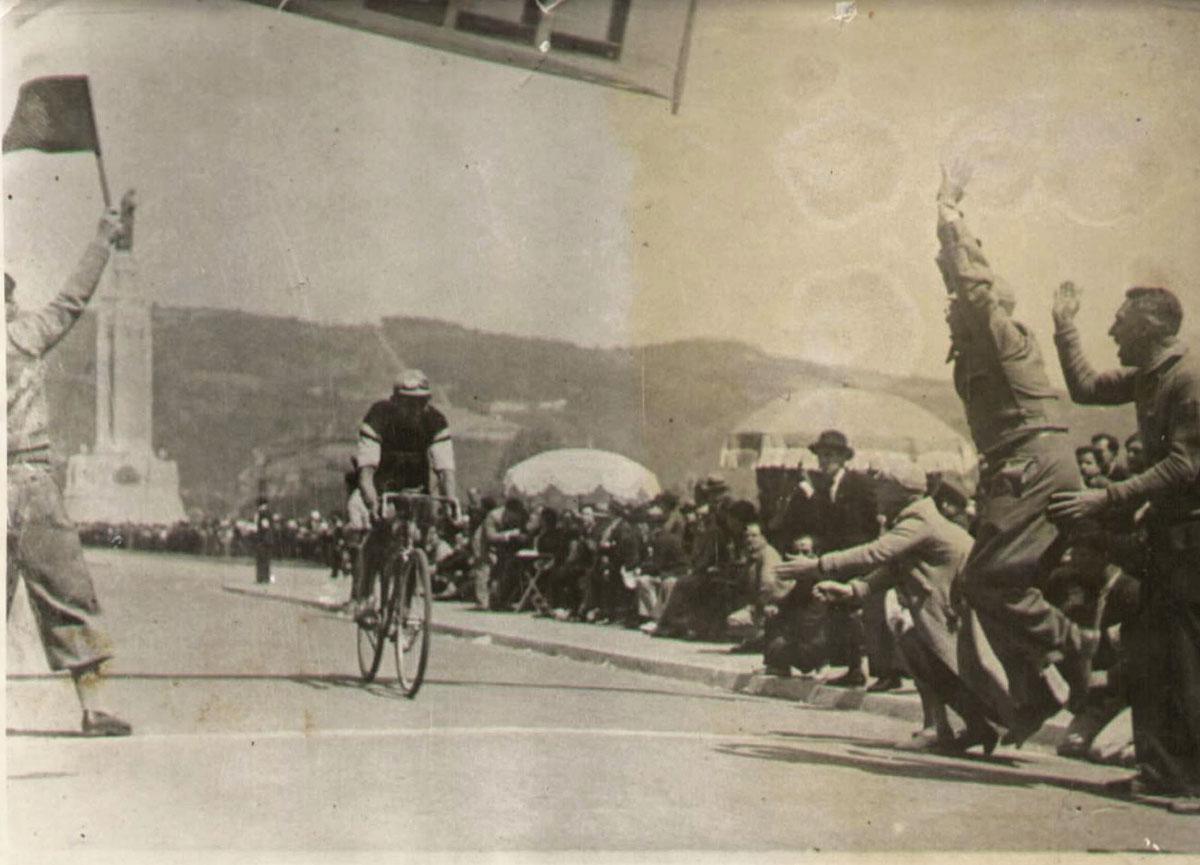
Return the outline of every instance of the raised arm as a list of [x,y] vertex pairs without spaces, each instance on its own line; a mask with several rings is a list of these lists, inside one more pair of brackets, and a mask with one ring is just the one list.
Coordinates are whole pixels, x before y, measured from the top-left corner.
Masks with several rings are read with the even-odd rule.
[[1011,302],[1006,310],[998,286],[1000,282],[983,251],[981,243],[967,227],[961,205],[964,185],[971,172],[962,168],[943,169],[943,181],[937,197],[937,234],[940,246],[937,263],[948,293],[959,303],[957,315],[974,339],[992,347],[1000,360],[1017,359],[1029,350],[1029,341],[1010,316]]
[[1052,309],[1055,326],[1055,343],[1069,394],[1074,402],[1081,404],[1102,405],[1117,405],[1131,402],[1135,399],[1134,370],[1124,368],[1098,373],[1085,358],[1074,319],[1080,307],[1081,291],[1071,281],[1061,283],[1056,292]]
[[121,235],[120,211],[113,209],[105,213],[98,226],[95,238],[86,248],[74,271],[56,297],[40,309],[20,314],[7,326],[8,338],[18,349],[31,356],[40,357],[56,345],[70,330],[82,314],[97,287],[110,254],[112,242]]

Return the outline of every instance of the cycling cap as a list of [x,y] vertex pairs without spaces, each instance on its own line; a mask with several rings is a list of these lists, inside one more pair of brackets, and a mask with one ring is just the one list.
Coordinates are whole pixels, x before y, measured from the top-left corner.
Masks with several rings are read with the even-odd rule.
[[395,383],[394,390],[397,395],[407,397],[427,397],[431,394],[429,380],[424,373],[416,369],[408,369],[403,372]]

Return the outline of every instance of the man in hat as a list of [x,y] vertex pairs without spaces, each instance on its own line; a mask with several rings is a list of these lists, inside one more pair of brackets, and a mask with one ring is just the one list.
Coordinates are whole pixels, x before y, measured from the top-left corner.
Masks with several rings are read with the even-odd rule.
[[[960,205],[971,170],[961,165],[945,169],[937,198],[938,263],[949,297],[946,319],[950,329],[954,384],[963,404],[974,444],[982,459],[975,543],[961,579],[963,592],[1002,665],[1017,711],[1010,720],[1009,739],[1021,742],[1061,707],[1062,681],[1050,668],[1057,662],[1077,703],[1086,697],[1092,657],[1100,640],[1097,629],[1079,627],[1044,598],[1040,587],[1064,551],[1065,541],[1046,514],[1051,494],[1083,487],[1066,428],[1056,422],[1053,411],[1057,397],[1047,378],[1040,349],[1030,329],[1012,319],[1015,295],[994,273],[980,243],[967,228]],[[975,682],[981,694],[992,689],[990,684]]]
[[76,323],[96,290],[113,246],[123,234],[120,214],[112,209],[101,219],[96,234],[64,288],[45,308],[21,311],[15,299],[16,281],[6,272],[7,389],[8,461],[7,609],[10,614],[18,579],[23,577],[50,668],[70,672],[82,710],[82,733],[88,736],[129,736],[131,725],[104,710],[101,665],[111,657],[108,638],[102,627],[95,589],[83,557],[79,536],[69,518],[52,471],[44,356],[56,346]]
[[1059,356],[1071,398],[1081,404],[1117,405],[1135,402],[1146,466],[1142,471],[1102,488],[1068,492],[1055,496],[1052,513],[1065,520],[1081,521],[1149,504],[1144,520],[1149,540],[1149,555],[1138,607],[1121,635],[1128,672],[1138,773],[1124,788],[1131,793],[1150,793],[1172,797],[1172,810],[1200,814],[1200,484],[1200,361],[1176,340],[1184,313],[1177,297],[1168,288],[1138,287],[1129,289],[1108,333],[1116,343],[1120,369],[1097,373],[1086,360],[1074,319],[1080,307],[1079,290],[1069,281],[1058,288],[1053,308]]
[[[818,469],[804,474],[784,511],[783,534],[787,540],[800,535],[812,535],[819,553],[854,547],[878,536],[877,502],[873,483],[864,475],[846,467],[855,454],[844,433],[838,430],[825,430],[808,446],[818,459]],[[840,687],[859,687],[867,684],[863,668],[864,653],[868,656],[872,674],[879,680],[871,686],[875,690],[892,690],[900,686],[899,665],[890,633],[886,626],[883,596],[869,600],[862,610],[837,610],[834,615],[834,629],[844,633],[847,673],[828,683]]]

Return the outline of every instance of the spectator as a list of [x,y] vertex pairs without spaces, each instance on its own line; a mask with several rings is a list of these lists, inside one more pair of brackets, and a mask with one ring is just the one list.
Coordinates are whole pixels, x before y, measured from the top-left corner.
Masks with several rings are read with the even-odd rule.
[[941,478],[933,495],[933,499],[940,513],[951,522],[970,533],[974,517],[975,506],[967,487],[960,478],[952,475],[946,475]]
[[730,630],[739,629],[743,632],[744,640],[729,651],[732,653],[762,653],[765,648],[765,623],[768,609],[773,615],[777,610],[777,606],[791,589],[792,585],[779,579],[775,573],[784,560],[773,546],[768,543],[760,523],[751,521],[747,523],[744,534],[744,543],[748,556],[748,587],[751,593],[752,602],[729,616],[726,624]]
[[[933,713],[940,721],[935,736],[903,743],[901,747],[964,751],[979,744],[989,754],[999,738],[988,722],[988,709],[959,679],[957,653],[957,620],[950,603],[951,586],[965,564],[973,543],[966,531],[944,519],[927,493],[925,475],[915,466],[901,464],[880,475],[880,482],[897,487],[903,494],[889,497],[888,531],[867,544],[822,555],[818,560],[800,560],[781,566],[779,575],[785,578],[819,573],[826,578],[814,586],[814,593],[825,600],[851,602],[895,587],[914,624],[902,646],[910,671],[922,685],[922,693],[954,709],[967,726],[962,736],[954,739],[943,711]],[[848,583],[838,581],[852,576]]]
[[1126,461],[1128,474],[1133,475],[1142,473],[1147,467],[1145,460],[1145,449],[1139,433],[1134,433],[1125,441]]
[[1102,432],[1092,436],[1091,444],[1097,451],[1101,473],[1110,481],[1124,480],[1129,476],[1129,472],[1121,465],[1119,460],[1120,444],[1118,439],[1110,433]]
[[658,622],[677,582],[687,572],[681,532],[672,531],[662,510],[653,506],[647,513],[651,528],[646,561],[641,573],[636,577],[637,607],[638,614],[643,623],[640,628],[647,633],[654,634],[658,629]]
[[1128,674],[1138,772],[1122,789],[1131,795],[1156,794],[1171,798],[1171,810],[1200,814],[1200,518],[1200,492],[1195,481],[1200,470],[1200,362],[1176,341],[1184,311],[1177,297],[1166,288],[1138,287],[1129,289],[1108,333],[1116,344],[1120,368],[1097,373],[1086,360],[1074,319],[1080,307],[1079,293],[1071,282],[1060,285],[1053,306],[1057,347],[1069,393],[1077,403],[1113,405],[1135,403],[1147,469],[1103,490],[1087,490],[1058,496],[1050,508],[1056,519],[1077,520],[1098,517],[1113,509],[1151,505],[1146,520],[1149,554],[1138,611],[1121,634]]
[[1085,445],[1075,448],[1076,462],[1085,486],[1091,488],[1102,488],[1108,486],[1109,480],[1103,470],[1101,453],[1099,449],[1093,445]]

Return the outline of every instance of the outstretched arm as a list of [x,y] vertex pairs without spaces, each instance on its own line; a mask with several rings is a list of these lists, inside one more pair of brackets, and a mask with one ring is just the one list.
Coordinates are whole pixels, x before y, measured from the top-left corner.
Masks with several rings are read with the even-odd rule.
[[1081,291],[1073,282],[1067,281],[1058,286],[1051,311],[1055,325],[1055,342],[1068,391],[1073,401],[1080,404],[1117,405],[1132,402],[1135,397],[1133,369],[1120,369],[1097,373],[1084,356],[1079,334],[1074,321],[1081,304]]
[[41,309],[17,316],[7,327],[8,338],[19,350],[36,357],[43,355],[57,344],[70,330],[82,314],[97,287],[110,254],[111,245],[121,234],[120,213],[111,208],[103,216],[97,228],[96,236],[85,250],[73,273],[57,296]]
[[923,521],[914,517],[908,517],[899,520],[894,526],[874,541],[844,550],[828,553],[820,557],[820,571],[831,578],[840,579],[871,574],[866,581],[857,581],[856,594],[863,595],[883,591],[895,584],[899,578],[891,569],[885,567],[903,555],[915,549],[926,540],[928,532]]

